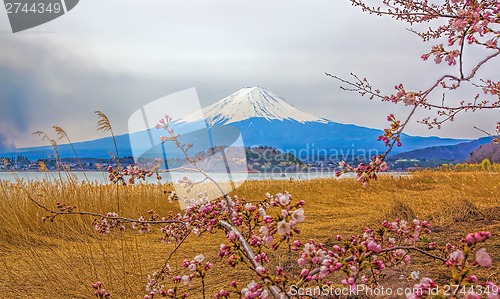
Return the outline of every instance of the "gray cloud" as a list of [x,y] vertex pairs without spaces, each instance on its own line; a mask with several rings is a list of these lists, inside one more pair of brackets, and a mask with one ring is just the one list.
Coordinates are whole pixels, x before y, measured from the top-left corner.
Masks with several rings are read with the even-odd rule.
[[[0,131],[10,143],[19,146],[38,144],[31,132],[39,129],[50,131],[52,125],[61,125],[76,141],[103,136],[95,131],[94,110],[102,110],[110,116],[118,134],[127,132],[127,119],[135,110],[155,99],[186,88],[196,87],[203,105],[208,105],[245,86],[260,85],[282,96],[297,108],[335,121],[381,128],[386,126],[385,115],[389,113],[404,116],[409,110],[403,106],[369,101],[355,94],[341,91],[338,82],[324,76],[324,71],[347,77],[352,72],[371,79],[376,86],[391,92],[394,84],[409,81],[412,88],[423,88],[449,68],[418,60],[430,45],[424,45],[398,22],[361,13],[346,0],[337,1],[323,0],[311,2],[280,0],[275,1],[257,0],[249,2],[222,0],[165,1],[151,0],[146,3],[133,0],[89,0],[81,3],[68,14],[35,30],[15,35],[1,32],[2,54],[0,61]],[[481,136],[472,127],[476,125],[487,128],[498,120],[493,112],[460,118],[460,123],[446,126],[444,130],[428,132],[422,125],[412,124],[408,132],[413,134],[464,137]],[[4,20],[0,20],[0,30],[8,28]],[[496,67],[484,73],[494,77]]]
[[0,151],[5,150],[7,150],[13,148],[13,145],[12,145],[7,142],[7,138],[2,134],[0,132]]
[[65,46],[54,43],[48,43],[41,45],[30,42],[8,41],[3,43],[3,47],[8,54],[0,58],[0,96],[3,109],[0,110],[0,124],[1,132],[8,137],[8,142],[20,145],[36,143],[36,139],[30,136],[33,131],[40,130],[50,132],[52,125],[61,125],[69,132],[73,132],[76,139],[95,138],[95,121],[94,110],[102,110],[108,112],[111,117],[128,113],[125,105],[120,104],[120,100],[131,103],[134,97],[139,97],[141,92],[134,90],[135,80],[125,74],[111,73],[89,59],[84,59],[68,51]]

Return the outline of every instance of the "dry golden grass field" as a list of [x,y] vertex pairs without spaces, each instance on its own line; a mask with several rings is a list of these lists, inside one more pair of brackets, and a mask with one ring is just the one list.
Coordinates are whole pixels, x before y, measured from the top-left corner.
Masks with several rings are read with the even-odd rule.
[[[90,284],[100,279],[115,298],[142,298],[148,274],[158,270],[175,246],[160,243],[161,232],[157,229],[150,233],[140,234],[136,230],[116,231],[104,236],[98,235],[92,225],[93,218],[86,216],[58,216],[54,222],[42,222],[41,218],[47,214],[28,200],[27,193],[52,208],[58,202],[77,205],[79,211],[93,211],[103,213],[120,209],[120,216],[137,217],[151,208],[161,215],[178,208],[178,203],[169,203],[165,191],[170,191],[170,185],[139,185],[120,187],[117,194],[117,186],[64,183],[33,182],[15,184],[2,181],[0,185],[0,298],[94,298]],[[266,192],[276,193],[288,190],[295,199],[305,199],[306,220],[301,226],[303,232],[302,239],[314,238],[331,245],[336,235],[361,232],[364,227],[380,223],[384,219],[405,218],[410,220],[415,217],[431,222],[435,237],[439,242],[456,241],[469,232],[483,230],[491,231],[494,237],[484,245],[494,258],[494,266],[480,275],[490,275],[493,280],[500,280],[500,174],[496,172],[423,171],[414,173],[408,178],[383,177],[365,189],[353,179],[321,179],[306,181],[248,181],[235,191],[240,197],[261,199]],[[170,262],[172,268],[182,270],[182,260],[203,252],[215,265],[208,278],[208,294],[226,286],[228,278],[247,274],[242,270],[236,273],[217,260],[218,245],[224,240],[220,235],[205,235],[198,238],[191,236]],[[415,264],[392,273],[391,284],[411,285],[405,277],[416,268],[423,275],[442,279],[444,274],[437,270],[438,263],[424,258],[417,258]],[[198,298],[199,286],[194,284],[192,298]]]

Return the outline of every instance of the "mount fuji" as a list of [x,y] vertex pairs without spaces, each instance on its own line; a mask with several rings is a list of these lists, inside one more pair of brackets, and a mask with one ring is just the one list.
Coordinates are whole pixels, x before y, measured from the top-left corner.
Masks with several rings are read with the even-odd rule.
[[260,118],[269,121],[295,121],[303,124],[309,122],[328,123],[328,120],[303,112],[289,104],[284,99],[273,93],[268,91],[261,87],[249,87],[242,89],[219,101],[197,112],[182,119],[180,121],[189,122],[207,120],[209,124],[230,124],[254,118]]
[[[381,152],[385,151],[385,146],[376,139],[383,133],[381,130],[348,124],[337,123],[302,111],[291,105],[283,98],[259,86],[244,88],[217,102],[195,113],[180,119],[179,123],[193,123],[205,121],[210,125],[217,125],[232,126],[240,129],[245,146],[271,146],[287,151],[294,151],[301,159],[312,158],[325,158],[321,155],[341,155],[353,157],[364,154],[371,150]],[[406,151],[440,145],[454,145],[465,140],[434,137],[422,137],[403,134],[401,140],[405,146],[393,150],[394,154]]]
[[[236,128],[240,131],[243,142],[246,147],[260,146],[268,146],[291,152],[302,159],[321,159],[335,154],[338,159],[347,160],[352,160],[362,155],[367,158],[377,152],[382,153],[385,149],[384,145],[377,141],[377,137],[382,134],[381,130],[349,124],[338,123],[301,111],[279,96],[261,87],[244,88],[201,110],[174,121],[172,125],[175,129],[186,132],[193,128],[202,126],[217,127],[231,127]],[[392,154],[434,146],[453,145],[469,140],[432,137],[422,137],[403,134],[401,139],[403,147],[394,149]],[[95,140],[75,143],[74,146],[80,157],[109,158],[109,151],[115,152],[112,138],[104,138]],[[50,146],[18,149],[7,154],[25,154],[31,159],[47,158],[52,152]],[[116,139],[121,156],[132,156],[131,141],[136,133],[117,136]],[[69,145],[63,144],[58,146],[60,157],[73,157],[73,151]],[[151,129],[151,138],[158,138],[166,133],[160,130]],[[5,155],[0,149],[0,156]],[[193,148],[194,152],[199,149]]]

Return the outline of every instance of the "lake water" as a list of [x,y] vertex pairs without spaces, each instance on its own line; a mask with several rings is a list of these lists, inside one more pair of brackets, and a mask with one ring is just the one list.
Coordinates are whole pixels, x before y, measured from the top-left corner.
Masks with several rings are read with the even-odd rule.
[[[230,178],[227,173],[211,173],[210,175],[214,180],[222,182],[231,180],[235,181],[256,180],[306,180],[321,178],[335,178],[335,172],[329,172],[292,173],[288,173],[284,176],[276,173],[233,173]],[[5,180],[13,182],[19,179],[26,181],[56,180],[60,178],[58,172],[18,172],[14,173],[6,172],[0,172],[0,180]],[[194,181],[199,181],[204,177],[200,174],[196,173],[177,172],[171,174],[165,173],[161,173],[162,178],[161,182],[163,183],[179,179],[185,176]],[[93,182],[102,183],[108,183],[107,172],[85,172],[88,179]],[[410,174],[403,172],[394,172],[383,175],[390,175],[396,177],[404,177]],[[78,180],[85,180],[83,172],[71,172],[76,176]],[[158,182],[155,176],[146,179],[146,183],[156,183]],[[352,173],[344,174],[339,178],[351,178],[356,176],[353,172]],[[62,179],[67,178],[67,174],[61,173]]]

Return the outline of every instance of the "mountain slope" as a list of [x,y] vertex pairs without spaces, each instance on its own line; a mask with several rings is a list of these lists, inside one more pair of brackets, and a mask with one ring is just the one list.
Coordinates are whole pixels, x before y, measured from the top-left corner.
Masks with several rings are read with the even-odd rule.
[[[112,152],[114,156],[116,152],[112,137],[107,137],[94,140],[73,143],[76,150],[80,158],[101,158],[106,159],[111,157]],[[23,148],[2,152],[0,150],[0,157],[12,157],[13,155],[22,154],[33,160],[49,158],[54,156],[54,151],[52,146],[39,146],[37,147]],[[116,136],[117,145],[119,150],[120,157],[132,156],[129,134]],[[59,144],[57,148],[61,158],[71,158],[75,156],[70,144]]]
[[495,143],[492,141],[490,142],[482,145],[470,153],[466,162],[471,163],[481,163],[484,159],[488,159],[493,163],[500,163],[500,144]]
[[[369,159],[374,155],[386,151],[382,143],[375,140],[382,134],[381,130],[333,122],[301,111],[287,103],[284,99],[260,87],[252,87],[242,89],[206,108],[173,122],[172,127],[181,135],[182,143],[195,145],[190,153],[207,150],[210,145],[230,145],[239,135],[238,131],[231,130],[232,126],[240,130],[244,146],[271,146],[286,151],[295,151],[295,156],[305,159],[322,159],[327,158],[341,160]],[[146,131],[123,135],[116,137],[121,157],[131,156],[132,152],[151,155],[165,154],[174,152],[160,148],[159,136],[168,135],[164,130],[151,129]],[[431,137],[423,137],[403,135],[401,139],[403,147],[394,149],[393,153],[424,148],[431,146],[453,145],[468,140]],[[109,152],[115,152],[112,140],[107,138],[73,144],[80,157],[109,158]],[[0,152],[0,156],[22,153],[32,159],[47,158],[52,152],[51,146],[33,148],[19,149],[5,153]],[[59,152],[62,157],[72,157],[73,153],[69,145],[59,145]],[[210,132],[205,129],[207,122],[211,128]],[[156,146],[157,150],[149,150]],[[214,144],[212,139],[218,141]]]
[[489,143],[493,139],[490,137],[484,137],[473,141],[465,142],[453,145],[441,146],[434,146],[401,153],[391,156],[391,160],[404,159],[433,160],[431,159],[439,160],[457,162],[463,162],[467,160],[471,152],[485,144]]
[[[386,148],[382,142],[377,141],[377,137],[382,134],[381,130],[347,124],[343,124],[329,121],[325,123],[315,122],[301,123],[294,121],[282,121],[274,120],[270,121],[255,117],[245,120],[229,124],[240,129],[246,146],[268,145],[282,149],[295,151],[294,155],[304,159],[306,155],[316,157],[326,155],[332,159],[345,160],[354,160],[358,158],[369,159],[374,155],[385,152]],[[401,139],[403,147],[393,149],[394,153],[436,145],[447,145],[456,144],[465,140],[433,137],[417,137],[404,134]]]

